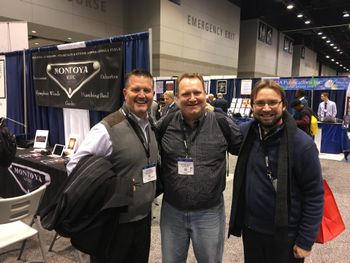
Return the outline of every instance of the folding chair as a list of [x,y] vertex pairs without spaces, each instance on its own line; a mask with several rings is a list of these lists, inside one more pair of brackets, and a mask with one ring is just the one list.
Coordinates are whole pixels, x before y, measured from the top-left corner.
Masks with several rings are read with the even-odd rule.
[[0,249],[4,248],[17,242],[25,240],[33,236],[37,235],[42,255],[44,260],[43,262],[47,263],[47,260],[44,248],[42,242],[40,234],[38,230],[23,222],[20,220],[27,217],[32,216],[34,217],[36,213],[42,196],[46,188],[46,185],[44,185],[39,188],[27,194],[20,196],[9,198],[0,199]]

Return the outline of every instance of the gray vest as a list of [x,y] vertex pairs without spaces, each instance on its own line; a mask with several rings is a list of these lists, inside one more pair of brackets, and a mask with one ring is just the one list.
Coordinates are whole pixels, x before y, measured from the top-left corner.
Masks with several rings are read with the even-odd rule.
[[[128,207],[128,212],[120,214],[120,223],[142,220],[151,212],[152,203],[155,197],[156,181],[147,183],[143,183],[142,172],[143,167],[148,164],[146,153],[141,142],[129,122],[120,110],[105,117],[101,122],[106,128],[111,138],[113,150],[109,159],[112,163],[117,173],[122,176],[128,176],[134,179],[134,184],[137,188],[133,193],[133,204]],[[149,141],[150,153],[149,164],[157,163],[158,149],[156,139],[151,127],[149,127]]]

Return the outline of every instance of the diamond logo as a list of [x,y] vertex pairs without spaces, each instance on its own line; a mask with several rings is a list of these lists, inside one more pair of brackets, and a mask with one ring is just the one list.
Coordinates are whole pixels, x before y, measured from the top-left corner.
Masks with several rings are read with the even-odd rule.
[[101,67],[99,61],[85,61],[81,62],[76,62],[62,63],[48,64],[46,70],[49,77],[58,84],[61,89],[67,94],[68,98],[72,98],[73,95],[78,91],[100,71]]

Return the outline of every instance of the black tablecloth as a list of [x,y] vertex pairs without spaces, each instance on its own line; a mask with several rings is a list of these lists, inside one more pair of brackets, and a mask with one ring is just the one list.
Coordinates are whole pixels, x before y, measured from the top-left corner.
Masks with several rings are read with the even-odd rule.
[[8,169],[0,167],[0,196],[4,198],[22,195],[33,190],[46,182],[47,188],[40,205],[39,210],[48,205],[50,201],[54,198],[59,188],[65,181],[67,177],[65,165],[68,160],[64,158],[53,158],[41,153],[33,152],[33,149],[17,149],[16,157],[14,161]]

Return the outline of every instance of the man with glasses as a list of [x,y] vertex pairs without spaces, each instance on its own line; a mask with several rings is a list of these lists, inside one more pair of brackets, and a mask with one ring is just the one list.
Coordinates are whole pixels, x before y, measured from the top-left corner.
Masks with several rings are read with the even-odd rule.
[[304,258],[309,256],[321,222],[323,209],[323,185],[318,151],[311,137],[298,128],[293,118],[286,110],[286,98],[283,90],[276,82],[269,80],[263,80],[256,85],[251,94],[251,101],[254,120],[241,126],[244,139],[236,165],[229,232],[237,237],[243,235],[244,255],[245,263],[277,263],[304,262]]

